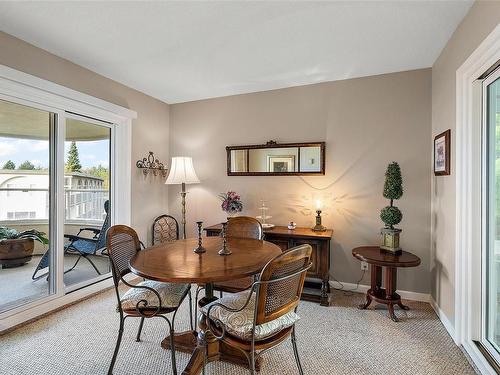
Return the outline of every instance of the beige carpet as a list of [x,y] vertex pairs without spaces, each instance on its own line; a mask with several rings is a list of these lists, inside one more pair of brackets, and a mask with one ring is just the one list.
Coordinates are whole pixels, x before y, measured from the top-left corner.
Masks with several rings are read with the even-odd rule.
[[[334,295],[334,305],[328,308],[306,302],[301,303],[299,313],[303,318],[297,325],[298,343],[305,373],[312,375],[351,374],[454,374],[471,374],[475,373],[460,350],[453,342],[428,304],[413,302],[408,303],[412,310],[407,312],[400,310],[395,311],[402,321],[396,324],[386,317],[386,311],[381,308],[360,311],[354,307],[364,299],[360,293],[348,296],[336,291]],[[113,351],[119,321],[115,309],[116,302],[113,292],[106,292],[0,337],[0,375],[36,374],[106,374]],[[169,353],[160,348],[159,344],[167,329],[166,323],[159,319],[146,320],[143,333],[143,342],[136,344],[134,337],[138,324],[138,319],[129,319],[126,325],[124,337],[114,374],[171,374]],[[263,355],[264,363],[261,374],[295,375],[297,372],[290,343],[286,342],[278,348]],[[217,361],[208,365],[207,374],[215,375],[228,374],[249,374],[245,369]],[[186,303],[178,316],[177,330],[189,328]],[[179,370],[183,369],[189,358],[187,354],[178,353],[177,357]]]

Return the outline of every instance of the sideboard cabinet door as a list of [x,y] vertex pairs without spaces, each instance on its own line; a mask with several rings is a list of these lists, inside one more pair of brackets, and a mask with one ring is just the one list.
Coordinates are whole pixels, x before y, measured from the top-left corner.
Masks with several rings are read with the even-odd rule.
[[309,239],[293,239],[293,247],[302,245],[307,244],[312,247],[312,256],[311,258],[312,264],[311,268],[307,271],[307,276],[317,278],[322,280],[323,276],[320,272],[321,272],[320,267],[319,256],[321,249],[321,245],[320,241],[313,240]]
[[280,247],[280,248],[283,252],[288,250],[291,246],[292,247],[294,246],[289,242],[292,242],[285,238],[285,239],[277,237],[270,237],[268,238],[267,236],[263,239],[266,240],[275,244]]

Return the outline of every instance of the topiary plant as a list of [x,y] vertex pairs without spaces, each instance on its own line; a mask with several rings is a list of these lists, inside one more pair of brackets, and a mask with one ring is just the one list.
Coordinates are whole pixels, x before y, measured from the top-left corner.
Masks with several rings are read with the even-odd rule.
[[394,229],[394,225],[400,224],[403,216],[399,208],[393,206],[393,200],[399,199],[403,194],[402,178],[399,164],[396,162],[391,162],[388,166],[385,176],[386,177],[384,187],[383,196],[388,199],[390,199],[390,205],[385,207],[381,210],[380,217],[388,229]]

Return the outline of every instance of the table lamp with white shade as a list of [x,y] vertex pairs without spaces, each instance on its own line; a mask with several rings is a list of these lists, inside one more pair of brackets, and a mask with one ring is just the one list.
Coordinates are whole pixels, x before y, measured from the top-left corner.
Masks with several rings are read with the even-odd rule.
[[193,166],[192,157],[184,157],[172,157],[170,169],[170,172],[165,183],[174,185],[181,184],[182,210],[182,221],[181,221],[183,233],[183,239],[187,238],[186,237],[186,205],[185,201],[186,193],[186,184],[194,184],[200,182],[197,176]]

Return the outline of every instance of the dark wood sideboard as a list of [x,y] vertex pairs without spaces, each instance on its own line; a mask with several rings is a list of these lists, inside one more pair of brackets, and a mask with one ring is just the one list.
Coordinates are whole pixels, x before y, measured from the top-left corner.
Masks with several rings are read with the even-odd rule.
[[[330,258],[330,242],[333,234],[333,230],[327,230],[323,232],[316,232],[309,228],[298,227],[294,230],[290,230],[286,227],[282,226],[278,226],[264,231],[265,235],[264,239],[277,245],[284,251],[295,246],[303,244],[310,244],[313,250],[312,255],[312,266],[308,272],[302,296],[303,300],[318,302],[323,306],[330,306],[330,289],[329,280]],[[204,228],[207,236],[219,236],[222,229],[222,225],[219,224]]]

